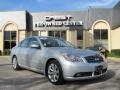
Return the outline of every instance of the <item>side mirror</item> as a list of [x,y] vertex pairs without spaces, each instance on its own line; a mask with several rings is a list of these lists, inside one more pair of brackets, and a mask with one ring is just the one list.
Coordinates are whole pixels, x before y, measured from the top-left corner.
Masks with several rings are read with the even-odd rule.
[[40,49],[40,45],[38,44],[37,44],[34,43],[29,46],[32,48]]

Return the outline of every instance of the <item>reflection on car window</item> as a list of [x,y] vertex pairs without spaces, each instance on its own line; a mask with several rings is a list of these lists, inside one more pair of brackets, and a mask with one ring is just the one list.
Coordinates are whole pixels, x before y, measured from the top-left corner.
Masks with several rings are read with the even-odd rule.
[[35,38],[30,38],[29,44],[29,48],[32,44],[35,44],[40,45],[37,39]]
[[55,38],[49,37],[47,38],[40,38],[41,41],[44,47],[73,47],[71,43],[70,45],[70,43],[65,41],[66,40]]
[[29,39],[26,39],[22,41],[21,42],[19,46],[22,47],[26,47],[27,48],[28,47]]

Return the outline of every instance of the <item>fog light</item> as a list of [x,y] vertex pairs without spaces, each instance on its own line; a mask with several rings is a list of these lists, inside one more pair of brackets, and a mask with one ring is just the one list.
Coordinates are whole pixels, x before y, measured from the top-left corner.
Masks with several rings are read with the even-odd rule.
[[92,72],[79,72],[81,73],[77,73],[73,76],[76,77],[83,77],[92,76]]

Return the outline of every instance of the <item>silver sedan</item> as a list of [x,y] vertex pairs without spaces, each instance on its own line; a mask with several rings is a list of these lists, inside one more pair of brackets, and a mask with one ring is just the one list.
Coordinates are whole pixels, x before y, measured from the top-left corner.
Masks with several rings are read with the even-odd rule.
[[97,52],[89,50],[81,49],[74,48],[74,46],[68,42],[62,39],[57,38],[53,37],[44,37],[32,36],[27,38],[22,41],[11,50],[11,58],[13,66],[13,69],[18,70],[21,68],[23,68],[35,71],[41,73],[42,73],[47,77],[50,82],[56,85],[58,84],[62,84],[64,81],[65,80],[74,80],[87,79],[99,77],[103,75],[107,72],[107,62],[104,57],[104,56]]

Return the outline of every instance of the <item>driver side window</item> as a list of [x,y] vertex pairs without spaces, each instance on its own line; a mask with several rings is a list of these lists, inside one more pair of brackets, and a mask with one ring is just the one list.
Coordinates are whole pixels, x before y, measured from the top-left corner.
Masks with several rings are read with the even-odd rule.
[[19,46],[20,47],[28,48],[29,40],[30,39],[26,39],[22,41],[21,42]]
[[32,44],[36,44],[40,46],[40,44],[36,38],[30,38],[29,45],[30,48]]

